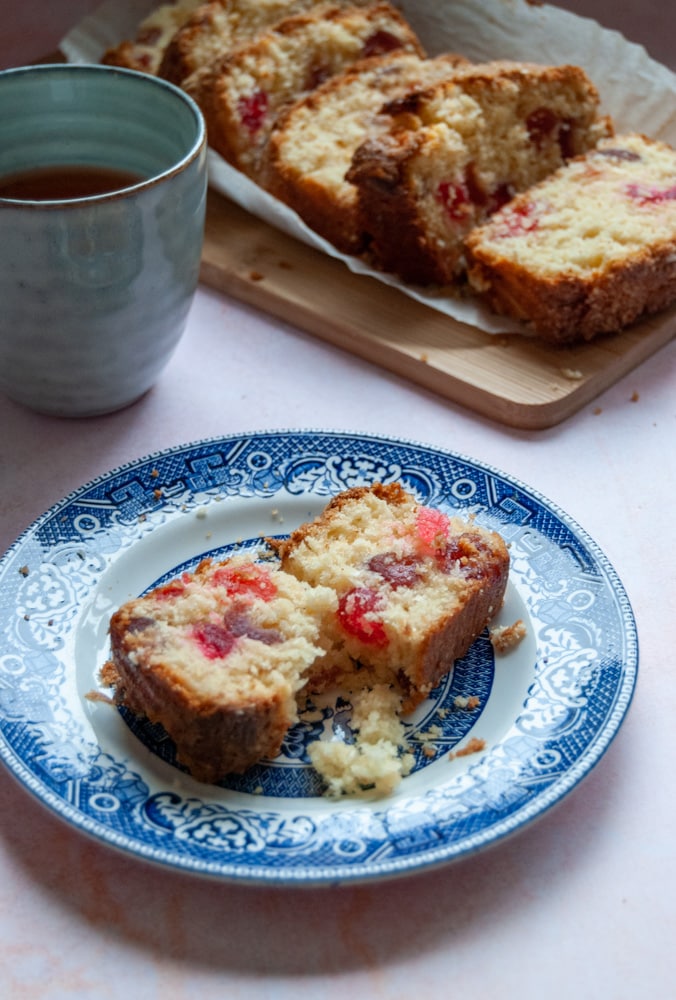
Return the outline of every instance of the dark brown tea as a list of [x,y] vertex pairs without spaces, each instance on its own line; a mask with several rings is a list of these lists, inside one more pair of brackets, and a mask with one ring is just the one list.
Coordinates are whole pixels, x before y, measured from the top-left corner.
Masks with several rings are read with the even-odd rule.
[[143,178],[137,174],[112,168],[85,165],[65,164],[32,169],[0,177],[0,198],[34,201],[67,200],[102,195],[128,187],[140,182]]

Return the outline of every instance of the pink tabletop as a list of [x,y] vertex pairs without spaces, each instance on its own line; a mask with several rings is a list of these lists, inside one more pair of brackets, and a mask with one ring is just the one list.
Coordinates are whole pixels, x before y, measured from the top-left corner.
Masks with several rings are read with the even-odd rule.
[[[81,998],[275,998],[467,998],[630,1000],[642,996],[665,1000],[676,995],[676,800],[673,790],[676,631],[673,509],[676,486],[674,450],[676,343],[672,342],[575,416],[548,431],[517,431],[477,416],[228,297],[200,288],[183,341],[157,386],[135,406],[109,417],[75,422],[38,416],[0,397],[0,548],[3,552],[36,517],[75,488],[125,461],[184,442],[250,430],[321,427],[404,437],[469,455],[519,478],[566,510],[600,545],[624,583],[637,618],[641,654],[639,682],[625,725],[597,767],[557,808],[511,839],[448,867],[394,881],[330,889],[269,889],[213,882],[175,873],[123,856],[70,828],[29,796],[3,767],[0,774],[0,995],[17,1000]],[[48,5],[26,0],[3,15],[0,65],[20,64],[42,55],[94,3],[72,0]],[[596,2],[563,5],[621,29],[675,69],[671,4]]]

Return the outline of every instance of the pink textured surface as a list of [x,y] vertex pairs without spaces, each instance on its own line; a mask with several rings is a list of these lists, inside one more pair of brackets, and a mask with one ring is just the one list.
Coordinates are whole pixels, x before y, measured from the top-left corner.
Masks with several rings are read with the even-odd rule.
[[[550,431],[516,431],[471,414],[272,318],[203,288],[196,298],[185,337],[158,385],[136,406],[107,418],[73,422],[37,416],[0,397],[0,546],[3,551],[32,520],[75,487],[134,457],[197,438],[254,429],[319,426],[401,436],[460,451],[519,477],[560,505],[592,535],[617,569],[635,609],[642,651],[638,689],[623,730],[595,771],[552,813],[501,846],[429,875],[346,889],[298,891],[222,886],[153,868],[98,845],[55,819],[0,769],[0,995],[15,1000],[142,998],[151,1000],[271,998],[275,1000],[424,997],[527,999],[674,997],[673,943],[676,936],[676,808],[673,795],[674,723],[676,700],[673,539],[676,343],[672,343],[578,414]],[[93,3],[62,0],[50,5],[26,0],[3,16],[0,65],[27,61],[48,49]],[[659,57],[673,40],[671,4],[603,3],[565,4],[624,31]]]

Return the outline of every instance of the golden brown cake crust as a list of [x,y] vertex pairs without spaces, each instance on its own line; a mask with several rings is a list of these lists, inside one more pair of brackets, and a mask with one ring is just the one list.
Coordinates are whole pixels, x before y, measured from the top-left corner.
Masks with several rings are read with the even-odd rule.
[[279,697],[271,696],[269,700],[225,706],[194,699],[189,692],[175,684],[167,684],[164,676],[152,671],[141,671],[131,662],[124,636],[129,624],[121,615],[111,622],[111,642],[114,659],[105,664],[105,680],[114,690],[113,699],[115,703],[164,727],[176,744],[178,759],[199,782],[215,783],[229,773],[242,773],[263,757],[273,757],[278,754],[284,737],[292,720],[281,711],[282,703]]

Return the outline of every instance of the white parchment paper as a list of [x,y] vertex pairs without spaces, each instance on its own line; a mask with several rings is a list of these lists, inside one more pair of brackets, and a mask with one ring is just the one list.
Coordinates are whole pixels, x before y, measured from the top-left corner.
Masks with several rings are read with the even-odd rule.
[[[459,52],[475,62],[500,58],[552,64],[571,63],[583,67],[599,90],[603,112],[612,115],[617,132],[638,131],[676,146],[676,74],[650,58],[644,48],[628,41],[619,33],[602,27],[597,23],[547,4],[535,5],[523,0],[400,0],[399,5],[432,56],[445,51]],[[372,270],[358,259],[339,254],[333,246],[310,230],[297,216],[210,150],[209,165],[210,184],[245,209],[291,235],[344,262],[353,272],[372,276],[443,313],[491,334],[524,330],[521,325],[495,315],[477,299],[459,299],[450,295],[404,285],[396,279]],[[106,49],[135,34],[136,26],[162,0],[106,0],[97,11],[75,26],[59,46],[69,62],[97,62]]]

